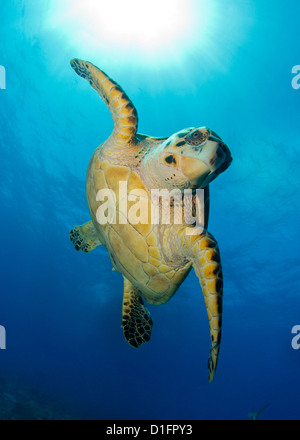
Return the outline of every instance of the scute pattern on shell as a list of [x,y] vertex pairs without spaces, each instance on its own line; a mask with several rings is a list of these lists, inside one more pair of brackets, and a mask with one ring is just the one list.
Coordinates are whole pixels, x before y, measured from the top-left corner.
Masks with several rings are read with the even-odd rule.
[[[128,277],[141,291],[142,296],[151,304],[162,304],[168,301],[180,285],[191,265],[187,264],[184,268],[178,268],[171,265],[165,260],[158,238],[157,225],[151,225],[150,220],[146,225],[141,224],[133,225],[128,222],[124,224],[113,224],[99,225],[96,220],[96,227],[109,252],[113,264],[116,269]],[[128,167],[111,164],[106,160],[99,160],[99,150],[93,157],[89,169],[87,181],[87,189],[88,203],[93,219],[97,218],[97,213],[100,203],[96,200],[98,191],[107,188],[113,190],[117,198],[117,220],[121,215],[125,218],[127,214],[119,210],[119,182],[127,182],[128,193],[135,189],[141,189],[148,194],[148,212],[151,213],[151,205],[150,194],[135,170]],[[130,202],[127,207],[130,209]]]

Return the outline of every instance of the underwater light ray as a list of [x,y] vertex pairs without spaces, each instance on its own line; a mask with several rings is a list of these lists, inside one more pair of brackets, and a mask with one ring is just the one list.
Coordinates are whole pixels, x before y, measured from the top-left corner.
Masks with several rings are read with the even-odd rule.
[[[138,64],[148,64],[157,61],[164,63],[169,60],[174,62],[188,52],[193,45],[199,43],[199,38],[203,37],[210,24],[210,11],[212,7],[207,0],[200,0],[196,2],[192,0],[155,0],[142,2],[138,0],[110,0],[110,2],[100,2],[96,0],[65,0],[62,4],[56,0],[52,0],[48,18],[48,24],[52,29],[59,30],[65,35],[69,43],[77,47],[79,51],[98,53],[100,52],[108,54],[117,51],[120,59],[130,61],[138,56]],[[196,9],[202,18],[200,22],[196,22]]]
[[[159,80],[148,82],[151,89],[171,87],[174,91],[179,85],[182,90],[195,89],[215,75],[226,74],[236,54],[249,32],[249,24],[253,15],[248,0],[244,1],[242,7],[237,5],[219,0],[155,0],[151,2],[136,0],[112,0],[108,2],[85,0],[48,0],[47,14],[44,27],[48,41],[57,40],[62,47],[61,56],[70,58],[77,57],[90,60],[99,65],[121,67],[133,73],[138,71],[147,77],[155,75]],[[164,71],[169,77],[164,79]],[[56,50],[56,60],[58,55]]]

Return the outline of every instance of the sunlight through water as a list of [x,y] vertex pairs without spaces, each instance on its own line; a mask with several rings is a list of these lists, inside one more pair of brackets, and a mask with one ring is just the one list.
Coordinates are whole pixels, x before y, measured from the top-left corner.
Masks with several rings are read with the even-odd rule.
[[88,0],[64,0],[64,2],[52,0],[49,13],[48,25],[53,29],[60,29],[78,50],[87,52],[87,47],[90,54],[104,52],[112,56],[117,50],[119,62],[125,59],[129,62],[138,56],[140,63],[146,64],[150,61],[171,62],[179,59],[195,45],[199,45],[199,39],[204,45],[213,25],[213,11],[215,7],[214,3],[206,0],[158,0],[145,1],[135,0],[112,0],[108,1]]

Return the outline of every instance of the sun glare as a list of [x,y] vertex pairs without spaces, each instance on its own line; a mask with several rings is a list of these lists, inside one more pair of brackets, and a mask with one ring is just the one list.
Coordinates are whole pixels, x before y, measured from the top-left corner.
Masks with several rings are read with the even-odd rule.
[[78,3],[73,10],[73,14],[80,16],[82,21],[88,24],[90,32],[96,37],[103,38],[107,41],[123,45],[129,45],[149,49],[165,45],[188,30],[188,25],[191,19],[189,15],[188,0],[172,0],[171,2],[167,0],[153,0],[149,1],[133,0],[112,0],[104,2],[100,2],[96,0],[86,0],[88,1]]
[[205,34],[209,21],[209,2],[205,0],[196,0],[198,12],[200,6],[202,19],[200,23],[195,23],[195,0],[69,0],[52,0],[52,6],[49,16],[49,23],[52,28],[59,29],[66,34],[73,44],[77,46],[78,50],[93,50],[109,53],[117,50],[119,58],[130,57],[131,52],[140,57],[140,61],[153,57],[163,60],[180,57],[186,48],[192,45],[196,30],[198,38]]

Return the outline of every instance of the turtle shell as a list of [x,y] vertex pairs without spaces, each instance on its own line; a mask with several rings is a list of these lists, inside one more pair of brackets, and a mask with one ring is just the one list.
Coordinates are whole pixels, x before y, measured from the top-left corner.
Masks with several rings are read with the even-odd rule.
[[[161,240],[161,226],[151,224],[151,194],[144,184],[136,169],[132,169],[128,166],[121,166],[101,157],[101,148],[96,151],[91,160],[87,175],[87,198],[92,220],[102,242],[108,250],[114,268],[132,282],[140,291],[149,304],[161,304],[167,302],[174,294],[189,272],[191,264],[186,264],[180,267],[175,266],[166,261]],[[112,190],[116,198],[116,216],[105,224],[99,223],[97,213],[102,203],[98,195],[100,190]],[[132,209],[136,211],[136,202],[130,201],[133,192],[147,210],[148,215],[146,220],[135,225],[131,220]],[[120,193],[120,184],[126,188],[126,193]],[[124,204],[124,195],[128,197]],[[167,235],[164,241],[167,245]]]

